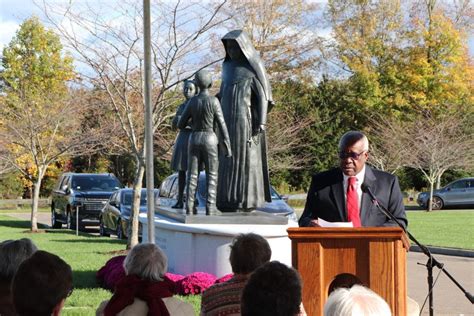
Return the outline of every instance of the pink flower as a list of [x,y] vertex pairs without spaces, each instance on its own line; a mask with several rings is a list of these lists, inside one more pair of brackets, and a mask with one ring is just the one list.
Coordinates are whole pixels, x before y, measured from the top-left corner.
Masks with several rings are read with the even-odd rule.
[[214,275],[208,273],[202,272],[196,272],[186,276],[182,280],[178,281],[178,290],[177,288],[178,293],[182,295],[197,294],[201,293],[215,283],[216,279]]

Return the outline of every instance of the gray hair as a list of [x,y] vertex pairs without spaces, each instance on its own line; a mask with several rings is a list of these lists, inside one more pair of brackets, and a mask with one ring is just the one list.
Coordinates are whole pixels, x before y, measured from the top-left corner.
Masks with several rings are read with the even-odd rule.
[[348,147],[353,145],[357,142],[361,140],[363,141],[363,150],[368,152],[369,148],[369,142],[367,136],[363,133],[359,131],[348,131],[341,137],[339,143],[338,147],[339,151],[343,151],[344,150]]
[[338,288],[329,295],[324,307],[324,316],[350,316],[354,315],[375,316],[391,316],[391,310],[387,303],[377,294],[371,290],[363,286],[355,285],[350,288]]
[[25,260],[29,258],[38,250],[34,243],[30,239],[26,238],[24,238],[17,240],[6,240],[0,243],[0,281],[3,282],[10,283],[12,280],[20,264]]
[[157,245],[149,243],[142,243],[133,247],[126,257],[123,264],[126,275],[135,275],[143,279],[157,281],[161,281],[164,275],[167,271],[167,258],[165,254]]

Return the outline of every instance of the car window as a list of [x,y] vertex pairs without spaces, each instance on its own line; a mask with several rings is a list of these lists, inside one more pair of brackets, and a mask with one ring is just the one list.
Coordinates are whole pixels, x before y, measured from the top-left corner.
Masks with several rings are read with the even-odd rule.
[[461,181],[457,181],[451,184],[453,185],[449,186],[452,188],[450,189],[463,189],[467,187],[467,181],[465,180],[459,180]]
[[281,197],[272,186],[270,187],[271,191],[271,196],[272,200],[280,200],[281,198]]
[[168,197],[170,193],[171,187],[173,183],[176,178],[175,176],[170,176],[164,180],[160,187],[160,197]]
[[72,178],[71,189],[79,191],[113,191],[120,188],[121,186],[120,182],[116,178],[108,177],[101,177],[94,175],[89,176],[76,176]]
[[122,194],[122,204],[125,205],[130,205],[132,204],[133,192],[134,191],[127,191]]
[[71,177],[69,176],[65,176],[67,177],[64,177],[62,182],[60,186],[60,189],[61,191],[64,186],[69,186],[70,179]]

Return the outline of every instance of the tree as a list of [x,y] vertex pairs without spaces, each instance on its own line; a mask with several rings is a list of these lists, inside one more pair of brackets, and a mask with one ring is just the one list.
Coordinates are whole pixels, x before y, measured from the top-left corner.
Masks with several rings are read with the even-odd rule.
[[[430,185],[430,201],[432,200],[433,194],[434,184],[438,182],[438,188],[441,177],[447,170],[454,169],[466,169],[468,170],[474,166],[474,129],[472,125],[474,112],[470,112],[451,115],[438,116],[437,118],[427,117],[420,113],[414,121],[384,121],[387,127],[375,129],[374,132],[378,139],[383,139],[385,144],[389,147],[392,142],[395,150],[387,149],[390,151],[399,151],[399,155],[403,157],[403,165],[420,170]],[[432,211],[432,206],[430,202],[428,211]]]
[[[143,67],[142,23],[143,15],[141,4],[134,1],[122,2],[111,8],[104,4],[91,4],[83,1],[76,6],[71,4],[63,8],[48,6],[44,0],[43,9],[49,20],[56,28],[67,43],[68,47],[74,51],[87,70],[82,72],[83,79],[106,94],[107,98],[105,104],[114,112],[117,128],[111,141],[117,149],[134,157],[136,169],[133,185],[134,190],[131,232],[127,247],[132,247],[138,243],[138,214],[143,177],[145,169]],[[171,147],[167,132],[170,118],[173,114],[177,96],[182,94],[175,91],[181,81],[192,76],[198,70],[216,62],[215,57],[209,50],[211,40],[210,31],[224,21],[218,14],[222,7],[223,3],[210,4],[197,1],[169,2],[154,2],[152,9],[152,41],[153,129],[155,136],[155,149],[159,155],[164,155]],[[204,64],[199,62],[199,56],[207,56]]]
[[50,165],[65,156],[72,156],[86,152],[93,151],[99,143],[96,131],[82,128],[80,123],[86,109],[75,102],[75,98],[69,98],[69,92],[66,83],[73,78],[72,58],[62,55],[62,46],[58,37],[54,32],[45,29],[38,19],[33,17],[23,22],[19,30],[8,46],[4,48],[2,62],[3,69],[0,75],[2,91],[6,96],[2,100],[0,111],[0,160],[19,170],[33,185],[33,199],[31,215],[31,230],[36,231],[38,202],[42,181]]

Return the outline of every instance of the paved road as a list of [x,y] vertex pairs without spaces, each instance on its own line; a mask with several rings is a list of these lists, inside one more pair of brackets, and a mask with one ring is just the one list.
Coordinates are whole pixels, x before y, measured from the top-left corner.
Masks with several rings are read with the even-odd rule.
[[[441,273],[434,289],[434,307],[435,315],[474,315],[474,308],[458,287],[442,272]],[[415,252],[409,252],[407,262],[408,295],[417,302],[421,307],[428,293],[427,288],[427,274],[425,264],[427,260],[424,254]],[[468,291],[474,295],[474,258],[469,258],[454,256],[438,255],[434,255],[437,260],[444,264],[444,268]],[[38,213],[38,222],[49,226],[51,222],[49,213]],[[16,217],[29,220],[31,215],[27,213],[20,213],[16,214],[10,214]],[[423,310],[422,315],[429,315],[428,301]],[[87,231],[98,235],[98,229],[92,228]],[[438,274],[439,269],[435,268],[433,274],[435,280]],[[417,264],[422,263],[422,265]]]

